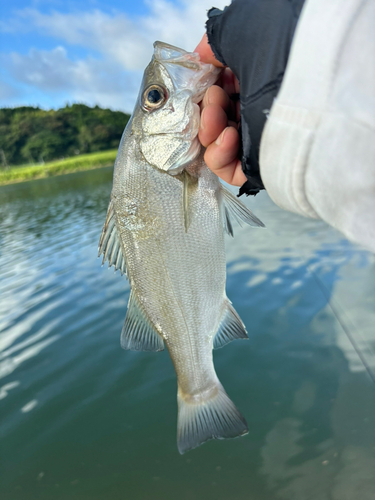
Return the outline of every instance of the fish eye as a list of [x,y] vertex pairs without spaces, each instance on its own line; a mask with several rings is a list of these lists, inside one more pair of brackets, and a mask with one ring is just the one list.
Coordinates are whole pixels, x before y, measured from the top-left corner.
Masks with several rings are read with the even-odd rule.
[[144,91],[142,99],[142,108],[147,111],[151,111],[159,108],[163,105],[166,100],[166,92],[164,88],[159,85],[153,85],[150,86]]

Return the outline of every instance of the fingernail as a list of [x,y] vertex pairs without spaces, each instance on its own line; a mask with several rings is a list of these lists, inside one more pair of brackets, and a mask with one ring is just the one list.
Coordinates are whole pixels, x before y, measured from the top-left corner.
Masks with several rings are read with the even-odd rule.
[[201,114],[200,123],[200,129],[203,130],[204,128],[204,117],[205,109],[203,109]]
[[210,89],[211,88],[207,89],[205,96],[205,103],[206,105],[210,104]]
[[226,132],[227,128],[225,128],[221,134],[219,136],[215,142],[216,145],[220,145],[223,142],[224,136]]

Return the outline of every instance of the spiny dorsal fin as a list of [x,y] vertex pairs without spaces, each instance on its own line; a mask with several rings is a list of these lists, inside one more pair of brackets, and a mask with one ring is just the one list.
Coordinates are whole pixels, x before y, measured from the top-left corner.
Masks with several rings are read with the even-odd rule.
[[241,221],[251,226],[256,227],[265,227],[263,223],[239,200],[229,191],[223,186],[221,186],[221,191],[223,196],[224,210],[224,226],[226,231],[229,235],[233,236],[233,230],[232,225],[230,219],[231,215],[241,226]]
[[233,307],[229,300],[228,301],[217,332],[214,338],[213,345],[214,348],[220,348],[233,340],[238,339],[249,339],[244,325],[239,316]]
[[115,217],[112,200],[111,200],[108,208],[106,221],[103,227],[99,243],[98,255],[99,257],[103,254],[102,266],[108,260],[110,268],[114,264],[116,272],[119,268],[122,274],[126,274],[126,263],[122,248],[121,242],[118,233],[115,222]]
[[121,335],[121,347],[127,350],[140,351],[160,351],[164,349],[164,343],[162,338],[156,331],[138,301],[134,293],[132,291],[130,295],[127,312]]

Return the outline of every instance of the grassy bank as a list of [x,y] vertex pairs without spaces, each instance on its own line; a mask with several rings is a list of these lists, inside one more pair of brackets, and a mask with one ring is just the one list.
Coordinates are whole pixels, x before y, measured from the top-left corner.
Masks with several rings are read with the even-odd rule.
[[117,149],[107,151],[92,153],[90,154],[80,155],[62,160],[50,162],[40,165],[11,167],[7,170],[0,171],[0,185],[25,181],[73,172],[114,165]]

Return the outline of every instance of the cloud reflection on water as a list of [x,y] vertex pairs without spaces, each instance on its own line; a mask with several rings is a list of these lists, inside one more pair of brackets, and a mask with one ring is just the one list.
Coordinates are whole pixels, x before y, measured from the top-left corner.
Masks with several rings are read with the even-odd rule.
[[[96,256],[97,244],[107,207],[111,184],[111,170],[102,170],[1,188],[0,237],[3,244],[0,256],[1,322],[0,370],[4,380],[0,390],[2,447],[8,458],[1,490],[4,498],[23,500],[25,490],[31,498],[69,498],[74,479],[79,497],[92,499],[104,484],[107,498],[122,500],[124,490],[133,498],[173,498],[177,488],[191,498],[250,500],[258,498],[296,500],[353,500],[356,487],[364,500],[373,497],[372,485],[375,401],[372,383],[341,325],[346,324],[369,363],[373,363],[375,311],[375,256],[349,243],[324,224],[282,212],[263,194],[245,201],[267,226],[266,230],[235,226],[235,239],[227,238],[228,294],[248,328],[250,341],[233,343],[214,352],[215,364],[228,392],[249,420],[249,436],[233,441],[209,443],[191,453],[189,463],[175,451],[176,384],[173,367],[167,353],[136,353],[121,351],[119,340],[130,289],[126,280],[102,268]],[[34,481],[42,469],[46,474],[42,481]],[[55,483],[61,484],[58,497]],[[161,478],[157,485],[153,477]]]

